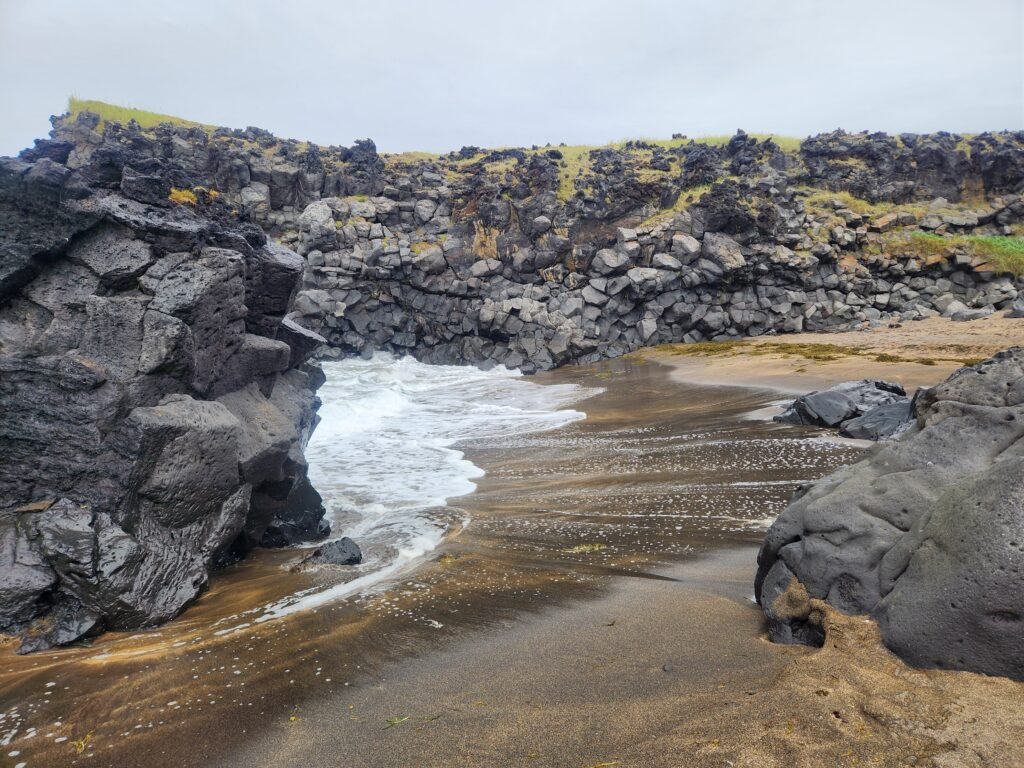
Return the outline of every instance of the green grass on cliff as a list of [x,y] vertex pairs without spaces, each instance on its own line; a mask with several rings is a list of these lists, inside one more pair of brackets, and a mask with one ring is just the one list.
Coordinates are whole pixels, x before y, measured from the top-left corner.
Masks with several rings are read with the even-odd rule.
[[174,116],[110,104],[101,101],[79,99],[73,96],[68,99],[67,110],[70,114],[72,123],[80,113],[86,111],[98,114],[100,118],[100,127],[109,122],[114,122],[126,124],[133,119],[143,128],[152,128],[163,123],[169,123],[177,126],[202,128],[211,131],[216,127]]
[[[638,138],[623,140],[602,145],[562,145],[539,148],[536,152],[545,152],[551,149],[556,149],[564,155],[561,163],[560,184],[557,196],[565,202],[576,193],[575,180],[590,171],[590,151],[602,149],[611,149],[625,151],[629,142],[638,142],[655,146],[668,150],[685,146],[690,142],[691,138],[671,139]],[[797,152],[803,140],[795,137],[783,137],[766,134],[757,133],[748,135],[760,141],[771,139],[785,151]],[[730,135],[694,137],[693,142],[715,146],[724,146],[733,137]],[[649,174],[640,173],[639,178],[650,180],[663,174],[673,174],[674,171],[661,172],[652,170]],[[650,150],[638,149],[636,153],[649,161]]]
[[[640,142],[668,149],[685,146],[692,139],[666,139],[639,138],[623,140],[602,145],[567,145],[539,147],[526,152],[531,153],[542,153],[554,148],[562,153],[559,195],[563,200],[575,194],[575,180],[590,169],[590,152],[599,149],[611,149],[624,150],[630,141]],[[88,111],[100,115],[100,129],[108,122],[127,123],[134,119],[143,129],[150,129],[164,123],[191,128],[196,127],[212,132],[217,127],[171,115],[112,104],[103,101],[80,99],[73,96],[68,99],[67,111],[73,122],[81,112]],[[410,151],[399,153],[381,153],[386,163],[395,166],[427,160],[438,160],[442,155],[427,152]],[[761,141],[771,138],[785,151],[798,151],[802,142],[800,138],[758,133],[748,135]],[[731,135],[693,137],[692,141],[715,146],[723,146],[731,139]],[[650,150],[637,150],[638,153],[649,154]],[[509,169],[502,167],[494,170],[503,171]],[[470,160],[458,164],[474,162]]]
[[[750,133],[749,136],[763,142],[769,138],[783,150],[793,152],[799,151],[803,139],[766,133]],[[691,138],[694,142],[714,146],[724,146],[732,139],[734,135],[727,135],[700,136]],[[669,149],[686,145],[691,140],[690,138],[665,140],[644,138],[639,141]],[[616,146],[620,148],[626,142],[619,142]]]
[[1005,272],[1020,276],[1024,274],[1024,236],[976,235],[957,235],[947,236],[916,231],[906,235],[902,234],[890,241],[890,248],[900,252],[923,257],[941,258],[946,256],[956,249],[963,249],[973,258],[982,261],[996,272]]

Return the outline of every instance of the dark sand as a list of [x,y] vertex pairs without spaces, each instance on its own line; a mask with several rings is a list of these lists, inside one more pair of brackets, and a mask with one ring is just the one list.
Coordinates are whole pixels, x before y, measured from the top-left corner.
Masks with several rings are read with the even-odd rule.
[[[91,647],[18,658],[0,651],[0,735],[15,720],[20,734],[0,752],[1,768],[72,765],[159,766],[634,766],[1023,765],[1024,685],[963,674],[909,670],[881,647],[871,623],[834,616],[829,647],[821,651],[774,646],[763,639],[760,612],[750,601],[756,543],[796,486],[854,458],[857,450],[801,430],[746,418],[779,398],[771,391],[699,386],[673,381],[668,367],[635,358],[545,374],[537,379],[607,386],[607,392],[581,404],[589,418],[557,432],[468,447],[467,455],[489,472],[476,493],[454,501],[473,521],[418,568],[379,592],[261,625],[242,612],[334,575],[290,572],[299,552],[265,553],[216,577],[211,591],[178,620],[156,631],[103,637]],[[861,375],[887,375],[879,362]]]
[[882,647],[873,622],[828,613],[828,645],[822,650],[772,645],[763,637],[760,612],[748,599],[755,550],[744,547],[693,560],[662,571],[663,578],[621,579],[606,596],[489,629],[443,650],[382,668],[372,685],[306,703],[291,720],[275,722],[246,747],[212,764],[216,766],[271,766],[343,765],[351,768],[489,766],[684,768],[718,766],[819,768],[823,766],[1024,766],[1024,684],[964,673],[910,670]]

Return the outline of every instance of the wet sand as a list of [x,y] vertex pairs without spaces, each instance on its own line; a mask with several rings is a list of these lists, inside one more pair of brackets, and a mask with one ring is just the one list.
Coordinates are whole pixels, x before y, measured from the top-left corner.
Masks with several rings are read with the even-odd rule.
[[739,547],[662,570],[660,578],[622,579],[605,596],[493,627],[442,650],[384,667],[372,685],[308,703],[294,721],[273,723],[255,742],[212,765],[345,765],[353,768],[483,766],[686,768],[820,768],[824,766],[988,766],[1007,768],[1024,764],[1024,684],[964,673],[911,670],[885,650],[871,621],[829,613],[827,646],[820,650],[771,644],[763,637],[760,613],[748,598],[754,549]]
[[[1024,764],[1024,684],[974,674],[910,669],[882,646],[876,625],[865,619],[840,615],[821,605],[829,638],[823,650],[773,645],[765,639],[760,611],[750,600],[756,547],[723,545],[659,568],[649,560],[629,578],[618,578],[598,597],[507,621],[416,659],[386,666],[375,685],[309,704],[298,721],[282,723],[246,749],[215,764],[219,766],[247,765],[263,756],[276,765],[321,764],[340,759],[351,766],[630,766],[654,768],[676,766],[814,767],[823,766],[1012,766]],[[862,362],[859,375],[903,379],[898,363]],[[643,377],[634,368],[627,375],[638,383],[609,396],[644,402]],[[619,409],[597,409],[589,426],[597,430],[615,425]],[[503,481],[491,477],[476,496],[480,501],[499,492]],[[695,411],[701,410],[700,390],[690,386],[678,394],[692,397]],[[933,370],[919,385],[935,384],[946,374]]]
[[[836,647],[817,652],[771,645],[762,636],[760,611],[750,602],[756,544],[797,485],[854,459],[859,448],[820,437],[816,432],[747,418],[779,398],[772,390],[699,386],[672,378],[670,368],[643,358],[556,371],[536,379],[605,386],[606,392],[581,404],[589,418],[558,431],[467,447],[467,457],[488,471],[476,493],[450,502],[472,521],[418,568],[383,589],[310,612],[259,624],[246,611],[332,575],[291,571],[297,551],[264,553],[215,577],[211,591],[178,620],[156,631],[102,637],[92,647],[21,657],[0,650],[0,735],[15,721],[19,734],[0,751],[0,766],[185,766],[318,765],[389,766],[934,765],[1019,765],[1009,729],[1024,727],[1022,685],[961,674],[911,671],[888,654],[859,619],[837,619]],[[864,375],[886,375],[880,363]]]

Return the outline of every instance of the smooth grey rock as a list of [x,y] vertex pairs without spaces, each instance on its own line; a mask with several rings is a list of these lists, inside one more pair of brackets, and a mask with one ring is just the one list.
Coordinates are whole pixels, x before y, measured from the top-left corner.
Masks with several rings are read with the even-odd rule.
[[978,320],[991,315],[994,313],[994,308],[990,306],[979,308],[965,309],[954,312],[950,315],[950,320],[962,322]]
[[875,407],[861,416],[845,421],[841,424],[840,434],[847,437],[875,441],[891,439],[897,436],[910,427],[913,422],[913,415],[910,401],[906,399]]

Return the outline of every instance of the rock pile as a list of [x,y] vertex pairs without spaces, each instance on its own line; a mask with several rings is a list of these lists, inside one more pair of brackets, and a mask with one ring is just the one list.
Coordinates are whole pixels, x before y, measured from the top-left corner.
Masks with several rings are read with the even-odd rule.
[[[141,186],[152,166],[174,169],[177,187],[216,189],[223,200],[303,255],[307,269],[295,307],[297,321],[327,338],[336,355],[388,350],[446,363],[499,363],[529,371],[624,354],[643,345],[858,327],[889,320],[905,321],[940,314],[970,318],[1013,303],[1021,287],[1013,275],[997,273],[952,238],[942,255],[932,253],[939,235],[1005,235],[1024,219],[1024,200],[1017,195],[1024,176],[1024,134],[900,136],[835,132],[807,139],[796,153],[739,132],[721,148],[692,141],[668,148],[643,142],[592,150],[575,177],[559,148],[488,151],[470,147],[444,157],[379,156],[369,140],[349,148],[321,147],[278,139],[257,129],[204,131],[166,125],[151,131],[113,124],[98,132],[95,117],[83,112],[75,121],[56,119],[55,142],[71,148],[68,167],[98,161],[113,152],[131,153],[131,185]],[[970,208],[957,203],[967,189],[984,191],[987,203]],[[165,190],[149,183],[154,199]]]

